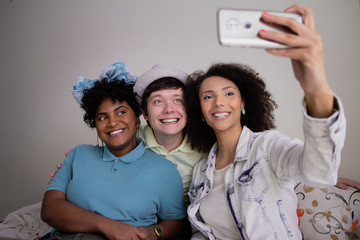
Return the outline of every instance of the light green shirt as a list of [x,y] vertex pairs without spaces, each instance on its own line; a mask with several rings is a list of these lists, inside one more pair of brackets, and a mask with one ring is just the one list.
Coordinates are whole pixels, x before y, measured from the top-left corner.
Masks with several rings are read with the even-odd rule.
[[156,140],[153,132],[151,128],[146,124],[142,124],[139,129],[138,136],[142,138],[145,144],[145,147],[162,156],[163,156],[172,162],[177,165],[177,169],[181,176],[183,184],[184,200],[187,207],[189,204],[188,190],[191,183],[193,169],[197,162],[198,162],[207,155],[206,154],[202,154],[196,151],[191,148],[186,136],[181,145],[177,147],[177,148],[170,152],[165,149],[162,145],[158,144]]

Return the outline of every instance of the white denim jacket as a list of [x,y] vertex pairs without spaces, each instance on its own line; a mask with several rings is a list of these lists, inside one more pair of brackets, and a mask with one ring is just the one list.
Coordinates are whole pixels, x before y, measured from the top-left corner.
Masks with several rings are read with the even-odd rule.
[[[345,141],[346,123],[342,105],[339,100],[334,98],[340,109],[327,119],[315,119],[307,115],[305,103],[303,108],[304,120],[304,142],[297,139],[292,139],[274,130],[256,133],[244,126],[237,145],[234,162],[230,166],[225,175],[225,189],[229,207],[242,239],[260,240],[269,239],[283,240],[288,239],[303,239],[298,227],[298,218],[296,213],[297,205],[297,198],[294,190],[295,184],[302,181],[315,186],[335,185],[337,180],[337,173],[340,163],[340,153]],[[199,208],[202,201],[212,189],[216,155],[218,147],[217,142],[212,148],[208,157],[201,160],[195,167],[189,193],[191,203],[187,210],[189,218],[193,228],[193,235],[191,239],[215,239],[209,227],[203,222],[199,212]]]

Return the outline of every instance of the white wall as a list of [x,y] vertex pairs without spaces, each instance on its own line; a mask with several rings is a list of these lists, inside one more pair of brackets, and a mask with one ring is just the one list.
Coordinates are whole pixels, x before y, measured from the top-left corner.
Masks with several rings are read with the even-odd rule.
[[[96,144],[96,134],[86,126],[82,119],[82,112],[71,95],[70,88],[80,75],[95,79],[105,67],[117,61],[125,61],[133,72],[140,74],[156,63],[161,63],[180,68],[189,72],[207,68],[213,61],[240,62],[249,64],[261,73],[279,104],[279,109],[276,113],[278,129],[291,136],[302,138],[300,103],[302,92],[293,76],[289,60],[267,55],[264,50],[221,47],[217,42],[216,23],[216,10],[221,7],[282,10],[291,5],[294,1],[282,0],[220,0],[216,1],[202,0],[184,0],[180,1],[168,0],[155,1],[139,0],[106,0],[102,1],[88,0],[0,0],[0,67],[1,85],[0,92],[1,116],[0,187],[0,220],[7,213],[23,206],[40,201],[49,178],[49,174],[64,157],[64,150],[81,143]],[[360,72],[360,27],[359,0],[309,0],[298,2],[312,7],[316,16],[317,31],[322,34],[324,44],[328,79],[334,91],[342,98],[346,111],[348,122],[347,141],[344,149],[340,175],[360,181],[360,167],[358,161],[360,154],[359,108]]]

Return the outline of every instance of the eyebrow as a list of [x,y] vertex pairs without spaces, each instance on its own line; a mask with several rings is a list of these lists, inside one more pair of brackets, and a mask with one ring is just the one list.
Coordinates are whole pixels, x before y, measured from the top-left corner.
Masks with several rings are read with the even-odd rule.
[[[120,109],[122,108],[126,108],[127,110],[127,106],[121,105],[120,106],[114,109],[113,112],[115,112]],[[105,112],[99,112],[101,113],[97,113],[96,116],[103,115],[107,115],[107,113]]]
[[[165,98],[163,95],[159,94],[158,94],[156,95],[155,95],[149,98],[149,100],[156,98],[156,97]],[[176,97],[182,97],[183,99],[184,95],[182,94],[174,94],[174,95],[171,96],[174,97],[172,96]]]
[[[235,88],[231,86],[227,86],[221,89],[223,91],[229,89],[234,89],[235,91]],[[210,93],[215,91],[212,90],[207,90],[201,93],[202,96],[204,93]]]
[[235,89],[235,88],[231,86],[228,86],[221,89],[224,90],[231,88],[231,89]]

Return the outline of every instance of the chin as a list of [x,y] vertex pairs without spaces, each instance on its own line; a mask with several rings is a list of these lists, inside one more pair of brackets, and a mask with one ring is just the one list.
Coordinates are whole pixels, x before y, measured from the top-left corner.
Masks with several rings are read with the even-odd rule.
[[175,135],[182,134],[183,130],[183,128],[179,129],[181,128],[177,129],[174,129],[162,132],[165,134],[168,135]]

